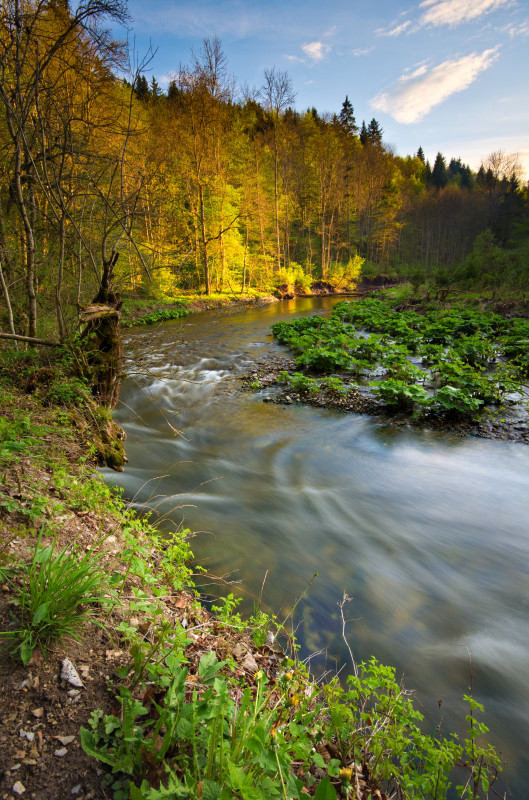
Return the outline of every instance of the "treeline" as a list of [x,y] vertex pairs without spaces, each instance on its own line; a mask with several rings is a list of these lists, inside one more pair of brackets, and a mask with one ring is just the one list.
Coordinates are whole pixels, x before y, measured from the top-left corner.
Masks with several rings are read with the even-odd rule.
[[449,269],[468,258],[477,236],[490,229],[493,247],[511,248],[527,220],[528,190],[520,184],[515,162],[500,153],[493,154],[477,174],[455,158],[447,164],[441,153],[430,166],[420,148],[415,156],[398,157],[383,143],[383,132],[377,120],[359,123],[347,96],[338,115],[322,115],[314,108],[301,113],[293,109],[294,94],[288,74],[274,69],[265,71],[262,88],[252,93],[237,92],[218,39],[207,39],[188,65],[179,67],[165,94],[141,67],[124,79],[129,54],[104,31],[104,20],[125,21],[127,12],[121,0],[87,0],[73,12],[65,0],[18,2],[6,0],[0,18],[0,280],[3,298],[1,330],[33,336],[51,333],[63,338],[75,327],[82,304],[112,290],[145,288],[173,295],[179,290],[240,292],[288,281],[306,283],[317,277],[343,284],[363,266],[364,274],[395,273],[405,275]]

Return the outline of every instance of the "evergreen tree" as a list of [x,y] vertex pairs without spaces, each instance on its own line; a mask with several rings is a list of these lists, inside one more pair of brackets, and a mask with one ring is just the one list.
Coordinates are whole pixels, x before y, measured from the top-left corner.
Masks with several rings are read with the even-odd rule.
[[339,124],[343,131],[348,135],[355,135],[358,130],[354,114],[354,109],[348,98],[347,94],[344,102],[343,102],[339,117]]
[[444,156],[438,151],[432,172],[432,183],[437,188],[442,188],[448,184],[448,173]]
[[177,102],[180,97],[180,91],[178,87],[175,79],[170,81],[168,86],[167,97],[170,102]]
[[425,178],[427,186],[432,184],[432,169],[429,161],[426,161]]
[[157,100],[161,93],[159,85],[154,75],[153,75],[151,79],[150,90],[150,94],[153,101]]
[[139,75],[136,81],[135,88],[136,95],[139,100],[144,102],[148,100],[150,95],[148,82],[144,75]]
[[374,117],[370,122],[367,128],[367,133],[368,141],[373,145],[378,146],[382,146],[382,137],[383,131],[380,125]]
[[474,174],[471,169],[468,165],[463,165],[461,172],[461,186],[468,189],[472,189],[474,185]]
[[362,121],[362,124],[360,133],[359,138],[362,145],[366,145],[369,140],[367,127],[366,126],[365,121]]
[[417,151],[416,156],[424,165],[426,163],[425,158],[424,152],[422,146],[420,146]]

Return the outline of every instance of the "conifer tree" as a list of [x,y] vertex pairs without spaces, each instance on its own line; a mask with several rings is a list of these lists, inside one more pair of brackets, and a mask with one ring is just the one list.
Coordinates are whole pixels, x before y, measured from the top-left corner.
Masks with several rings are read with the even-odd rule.
[[368,131],[364,120],[363,119],[359,137],[359,138],[362,145],[366,145],[368,143],[369,139],[368,135]]
[[355,135],[358,131],[354,114],[354,109],[346,94],[344,102],[343,102],[339,117],[339,124],[343,131],[348,135]]
[[382,146],[382,137],[383,131],[380,125],[374,117],[370,122],[367,128],[367,137],[369,142],[373,145],[378,146]]
[[432,172],[432,183],[437,188],[442,188],[448,184],[448,173],[444,156],[438,151]]

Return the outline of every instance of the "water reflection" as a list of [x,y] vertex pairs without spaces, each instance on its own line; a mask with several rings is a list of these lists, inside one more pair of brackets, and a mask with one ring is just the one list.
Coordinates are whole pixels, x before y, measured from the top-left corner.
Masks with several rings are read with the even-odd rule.
[[123,486],[128,496],[169,516],[172,523],[207,532],[193,540],[194,555],[215,574],[240,574],[249,593],[259,594],[265,573],[264,602],[285,615],[304,591],[316,571],[320,575],[298,607],[298,636],[306,654],[325,648],[320,667],[344,663],[348,656],[341,634],[338,603],[344,590],[355,599],[347,608],[351,644],[358,660],[373,655],[404,672],[407,685],[418,688],[426,713],[437,722],[439,698],[443,698],[446,731],[466,712],[457,702],[469,683],[468,651],[472,651],[476,696],[487,705],[487,718],[497,744],[510,759],[509,778],[515,796],[521,797],[529,776],[525,743],[529,738],[529,713],[527,616],[529,601],[529,448],[509,443],[460,438],[427,431],[393,429],[364,417],[295,406],[283,407],[263,403],[260,396],[236,394],[234,379],[258,357],[279,349],[269,335],[269,324],[292,314],[331,307],[333,299],[282,304],[231,316],[198,315],[188,320],[130,333],[128,347],[132,365],[142,363],[142,370],[124,384],[117,419],[127,429],[129,466],[123,475],[107,474],[108,479]]

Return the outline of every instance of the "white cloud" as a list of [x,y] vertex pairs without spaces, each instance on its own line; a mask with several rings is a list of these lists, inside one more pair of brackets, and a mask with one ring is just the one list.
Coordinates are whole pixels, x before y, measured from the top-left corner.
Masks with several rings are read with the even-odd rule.
[[313,42],[302,45],[302,49],[305,54],[315,61],[319,61],[323,59],[326,54],[331,50],[330,46],[318,41]]
[[419,20],[419,26],[438,25],[447,25],[454,26],[474,19],[497,9],[511,2],[511,0],[424,0],[418,8],[425,9]]
[[517,26],[513,25],[508,26],[504,29],[512,39],[519,36],[529,36],[529,22],[526,21],[521,24]]
[[432,108],[441,103],[453,94],[468,88],[480,74],[492,64],[498,55],[498,49],[494,48],[453,60],[448,60],[431,69],[421,66],[409,75],[403,75],[394,86],[381,92],[370,101],[370,105],[376,110],[386,112],[398,122],[408,124],[416,122],[423,118]]
[[399,35],[409,28],[411,24],[409,20],[387,31],[383,31],[383,29],[379,29],[376,33],[380,33],[382,35],[391,37]]
[[408,20],[399,24],[394,23],[387,29],[379,29],[375,32],[382,36],[395,37],[405,32],[412,33],[424,27],[447,25],[451,27],[474,20],[501,7],[512,4],[513,0],[424,0],[419,4],[420,14],[415,24]]
[[353,56],[358,57],[366,55],[370,53],[373,49],[373,47],[368,47],[364,48],[357,48],[352,50],[351,52]]

